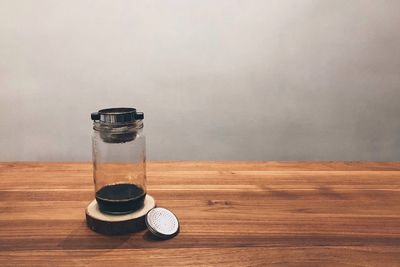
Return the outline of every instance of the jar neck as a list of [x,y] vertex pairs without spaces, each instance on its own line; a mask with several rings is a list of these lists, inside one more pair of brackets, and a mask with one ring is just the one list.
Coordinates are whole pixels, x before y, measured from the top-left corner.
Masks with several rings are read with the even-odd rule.
[[99,133],[102,140],[107,143],[123,143],[132,141],[136,139],[137,135],[141,133],[144,125],[142,119],[134,122],[115,124],[117,123],[107,123],[95,121],[93,125],[93,129]]
[[108,123],[97,121],[96,120],[93,124],[93,129],[97,131],[115,132],[115,133],[127,131],[140,131],[143,129],[144,125],[142,119],[137,121],[126,123]]

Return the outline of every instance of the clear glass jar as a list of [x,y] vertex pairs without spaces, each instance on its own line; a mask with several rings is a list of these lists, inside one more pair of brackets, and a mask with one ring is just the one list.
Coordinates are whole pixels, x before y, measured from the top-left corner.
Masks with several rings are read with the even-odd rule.
[[117,214],[123,214],[132,212],[142,207],[146,193],[146,167],[145,144],[145,137],[143,134],[143,113],[137,112],[135,108],[111,108],[100,110],[92,114],[93,126],[92,144],[93,158],[93,173],[95,189],[95,196],[101,211],[106,213]]

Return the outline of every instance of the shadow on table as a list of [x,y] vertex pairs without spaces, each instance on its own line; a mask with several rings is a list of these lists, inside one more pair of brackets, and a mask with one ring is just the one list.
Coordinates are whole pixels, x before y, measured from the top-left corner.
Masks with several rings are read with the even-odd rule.
[[87,250],[95,250],[100,253],[95,254],[98,255],[118,248],[122,249],[141,248],[150,246],[150,247],[154,246],[146,242],[159,242],[164,240],[152,235],[150,231],[140,231],[136,233],[127,234],[123,235],[106,235],[94,232],[87,227],[85,221],[80,222],[78,227],[71,231],[58,245],[62,249],[68,254],[68,251]]
[[132,238],[132,235],[124,235],[110,236],[101,234],[94,232],[87,227],[85,221],[82,221],[79,226],[70,232],[67,237],[60,242],[59,245],[63,250],[74,250],[97,249],[102,249],[106,251],[122,247],[128,240]]
[[163,239],[159,238],[155,236],[148,230],[144,233],[143,238],[143,240],[151,242],[155,242],[166,241]]

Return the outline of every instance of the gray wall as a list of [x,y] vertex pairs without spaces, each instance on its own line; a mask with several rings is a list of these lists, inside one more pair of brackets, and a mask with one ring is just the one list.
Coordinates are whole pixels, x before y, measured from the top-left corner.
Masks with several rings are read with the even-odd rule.
[[145,127],[148,140],[148,158],[155,160],[185,159],[276,160],[400,160],[400,0],[342,0],[328,1],[292,0],[260,1],[208,0],[110,1],[0,0],[0,160],[90,160],[91,112],[103,107],[120,106],[135,106],[146,112]]

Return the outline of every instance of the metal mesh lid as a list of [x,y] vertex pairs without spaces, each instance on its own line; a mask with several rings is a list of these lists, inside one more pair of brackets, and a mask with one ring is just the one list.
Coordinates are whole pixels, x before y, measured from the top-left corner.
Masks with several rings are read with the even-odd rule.
[[156,236],[160,238],[165,239],[171,238],[176,235],[179,231],[179,222],[176,216],[170,211],[164,208],[154,208],[147,213],[146,220],[146,224],[149,230]]
[[144,114],[141,112],[137,112],[135,108],[109,108],[107,109],[103,109],[98,111],[91,114],[91,119],[96,121],[100,121],[101,123],[112,124],[122,124],[144,119]]

